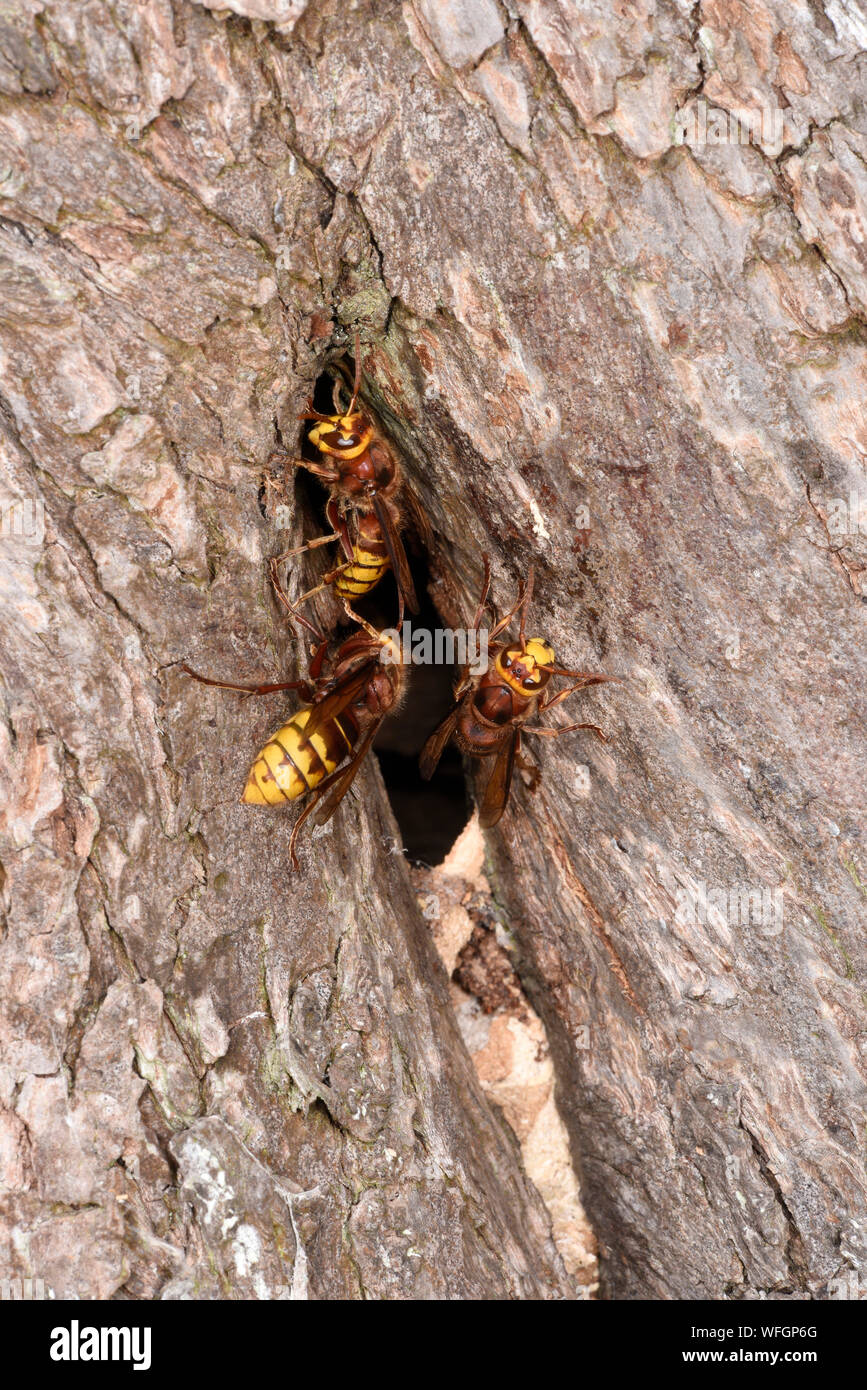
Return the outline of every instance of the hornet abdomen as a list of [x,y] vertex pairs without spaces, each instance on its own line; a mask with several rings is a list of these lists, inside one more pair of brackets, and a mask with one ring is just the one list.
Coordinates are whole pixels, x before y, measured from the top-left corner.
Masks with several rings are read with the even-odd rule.
[[377,585],[390,567],[387,549],[382,537],[378,521],[373,513],[360,515],[357,519],[356,535],[351,537],[346,521],[341,515],[338,504],[332,499],[325,510],[329,521],[341,538],[341,547],[345,558],[344,565],[334,576],[334,588],[338,595],[351,601],[367,594]]
[[337,594],[350,600],[363,596],[372,590],[380,581],[389,568],[389,560],[383,543],[373,542],[369,544],[356,543],[353,547],[351,562],[336,575],[334,587]]
[[336,718],[326,722],[308,739],[305,730],[315,705],[299,711],[269,739],[252,766],[242,799],[247,804],[276,806],[295,799],[314,788],[335,769],[354,746],[358,736],[358,727],[351,715],[346,711]]

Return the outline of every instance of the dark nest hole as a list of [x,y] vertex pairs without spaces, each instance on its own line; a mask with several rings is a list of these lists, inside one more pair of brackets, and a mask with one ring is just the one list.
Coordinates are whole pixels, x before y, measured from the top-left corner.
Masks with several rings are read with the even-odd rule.
[[[398,714],[384,722],[374,746],[378,756],[388,795],[409,860],[432,866],[442,861],[470,818],[471,806],[462,758],[452,743],[447,747],[431,782],[421,780],[417,759],[427,737],[450,710],[455,672],[451,667],[431,664],[408,667],[408,690]],[[413,575],[422,610],[412,621],[413,627],[437,628],[442,622],[425,590],[426,566],[411,559]]]
[[[417,759],[427,737],[450,709],[456,671],[443,665],[418,665],[407,667],[406,693],[399,711],[384,721],[374,745],[389,798],[409,860],[430,866],[441,862],[468,821],[472,805],[462,759],[455,747],[449,744],[430,783],[421,780]],[[427,594],[428,564],[412,534],[404,538],[421,611],[416,615],[405,614],[414,629],[442,627],[442,620]],[[301,513],[311,520],[304,530],[308,539],[324,533],[328,492],[310,472],[296,469],[297,500]],[[394,576],[389,572],[371,595],[355,604],[360,615],[380,629],[397,625],[398,597]],[[305,587],[310,587],[335,564],[336,547],[310,552],[304,558]],[[324,413],[333,411],[333,374],[329,370],[318,377],[313,395],[314,408]],[[316,455],[305,442],[302,453],[313,460]],[[344,617],[340,627],[349,628],[349,620]]]

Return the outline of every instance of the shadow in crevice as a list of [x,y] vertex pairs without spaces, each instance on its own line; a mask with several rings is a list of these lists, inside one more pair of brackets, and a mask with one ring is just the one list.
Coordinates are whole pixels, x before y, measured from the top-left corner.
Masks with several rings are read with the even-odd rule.
[[[465,826],[473,810],[461,756],[452,743],[447,747],[431,782],[422,781],[417,760],[425,740],[451,708],[455,669],[445,665],[415,665],[407,667],[407,692],[399,712],[384,722],[375,746],[389,798],[408,858],[413,862],[432,866],[441,862]],[[441,627],[443,622],[427,594],[427,568],[424,560],[409,557],[421,610],[412,620],[412,629]]]

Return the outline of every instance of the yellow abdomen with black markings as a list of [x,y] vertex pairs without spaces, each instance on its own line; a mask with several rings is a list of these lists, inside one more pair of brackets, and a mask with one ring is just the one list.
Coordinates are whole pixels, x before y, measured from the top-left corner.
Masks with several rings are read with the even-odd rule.
[[247,804],[275,806],[295,799],[314,788],[335,769],[354,746],[357,736],[357,729],[345,713],[324,723],[308,737],[307,726],[316,706],[301,710],[269,740],[253,763],[242,799]]
[[352,560],[337,574],[334,585],[337,594],[348,599],[358,598],[366,594],[378,584],[389,568],[389,560],[383,545],[375,549],[357,543],[353,548]]

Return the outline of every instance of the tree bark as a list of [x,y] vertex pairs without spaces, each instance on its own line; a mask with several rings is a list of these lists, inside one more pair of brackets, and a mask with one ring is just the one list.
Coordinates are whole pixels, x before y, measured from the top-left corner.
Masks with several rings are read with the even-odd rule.
[[299,541],[304,505],[287,521],[261,480],[278,435],[295,450],[298,413],[319,375],[361,331],[372,402],[432,523],[431,594],[445,623],[467,620],[488,551],[501,608],[534,564],[533,623],[567,664],[622,678],[563,707],[610,734],[536,741],[540,788],[517,784],[509,811],[488,840],[488,874],[523,984],[549,1035],[561,1112],[600,1251],[603,1297],[820,1297],[864,1268],[865,1046],[863,643],[867,133],[861,101],[867,36],[850,6],[670,0],[617,10],[572,0],[417,0],[404,4],[30,0],[0,7],[0,427],[4,754],[0,1270],[43,1279],[60,1296],[558,1298],[576,1293],[513,1135],[476,1079],[373,759],[327,831],[305,840],[301,876],[288,873],[289,816],[265,816],[237,804],[250,761],[287,708],[285,696],[247,702],[190,683],[180,661],[231,680],[279,680],[301,657],[267,583],[267,557]]

